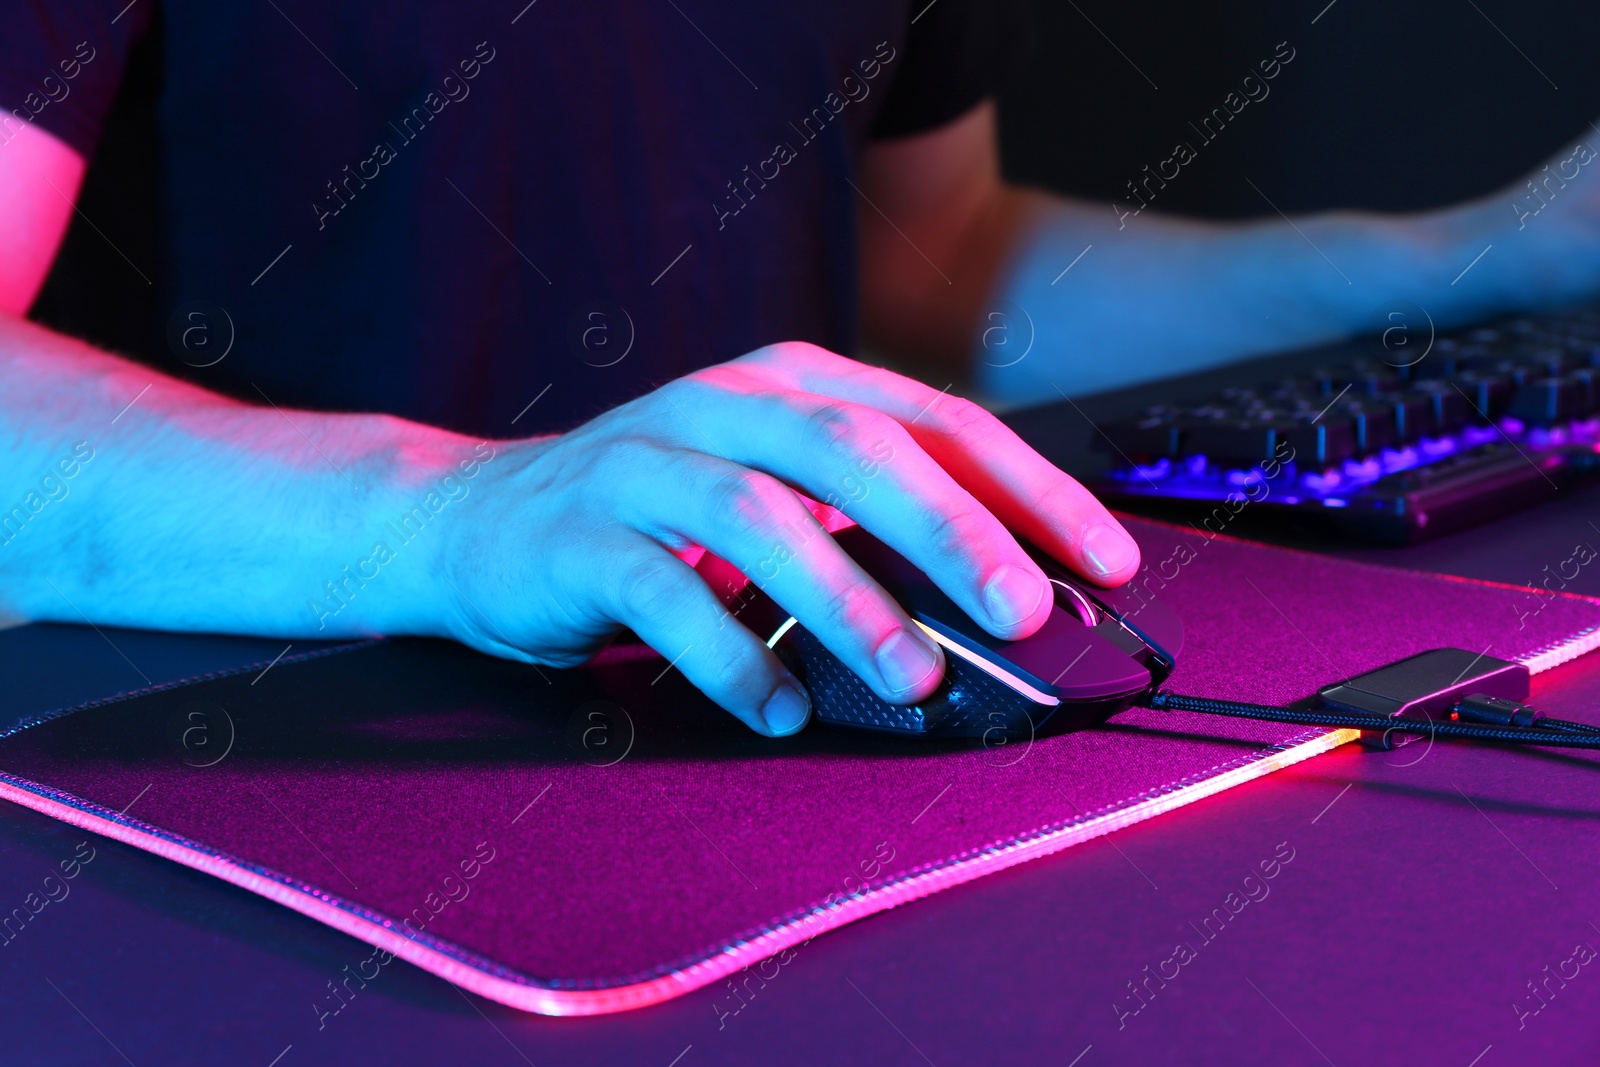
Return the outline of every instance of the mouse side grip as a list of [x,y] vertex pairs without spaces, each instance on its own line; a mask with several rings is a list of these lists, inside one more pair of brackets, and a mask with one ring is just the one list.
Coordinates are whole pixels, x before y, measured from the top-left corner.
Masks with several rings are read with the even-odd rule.
[[897,705],[885,701],[802,626],[793,625],[773,645],[774,652],[810,693],[816,718],[833,725],[903,736],[966,738],[1025,738],[1034,736],[1060,707],[1035,703],[959,657],[948,655],[945,677],[933,695],[916,705]]

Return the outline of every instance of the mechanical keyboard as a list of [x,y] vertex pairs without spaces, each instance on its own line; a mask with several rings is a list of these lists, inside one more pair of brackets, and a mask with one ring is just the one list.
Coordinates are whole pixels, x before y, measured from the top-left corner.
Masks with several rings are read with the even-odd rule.
[[1553,316],[1512,318],[1423,339],[1392,331],[1370,340],[1364,357],[1339,365],[1249,387],[1233,387],[1192,402],[1149,407],[1136,417],[1102,424],[1096,447],[1111,453],[1111,467],[1093,488],[1109,504],[1131,511],[1187,520],[1216,533],[1236,522],[1395,544],[1422,540],[1546,500],[1600,468],[1600,307]]

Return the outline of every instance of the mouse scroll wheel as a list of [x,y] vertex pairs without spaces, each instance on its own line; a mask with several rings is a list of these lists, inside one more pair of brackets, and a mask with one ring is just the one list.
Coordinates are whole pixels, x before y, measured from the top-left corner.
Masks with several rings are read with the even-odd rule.
[[1058,605],[1071,611],[1078,616],[1085,625],[1091,628],[1097,626],[1100,621],[1100,615],[1096,608],[1082,592],[1068,583],[1052,578],[1051,582],[1057,592],[1055,598]]

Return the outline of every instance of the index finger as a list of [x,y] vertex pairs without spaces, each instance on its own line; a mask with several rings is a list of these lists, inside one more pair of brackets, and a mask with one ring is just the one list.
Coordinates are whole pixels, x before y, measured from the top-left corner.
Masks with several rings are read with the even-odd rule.
[[895,373],[856,362],[811,345],[789,344],[762,351],[762,358],[805,390],[874,407],[899,421],[930,456],[1004,524],[1085,576],[1106,586],[1120,585],[1133,577],[1140,565],[1139,548],[1120,522],[1082,485],[1043,457],[996,417],[978,404]]

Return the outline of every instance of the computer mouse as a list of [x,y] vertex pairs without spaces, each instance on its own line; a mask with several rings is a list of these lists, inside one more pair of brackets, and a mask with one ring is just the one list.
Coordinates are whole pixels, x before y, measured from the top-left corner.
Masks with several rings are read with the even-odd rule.
[[1028,548],[1055,588],[1055,601],[1048,620],[1034,635],[1017,641],[1003,641],[988,634],[913,564],[858,526],[834,534],[836,540],[944,650],[947,667],[941,686],[927,699],[911,706],[884,702],[792,616],[778,622],[766,642],[809,691],[816,720],[836,726],[912,738],[1026,738],[1096,725],[1160,687],[1174,667],[1184,638],[1180,619],[1167,605],[1132,588],[1105,589],[1092,586],[1037,549]]

